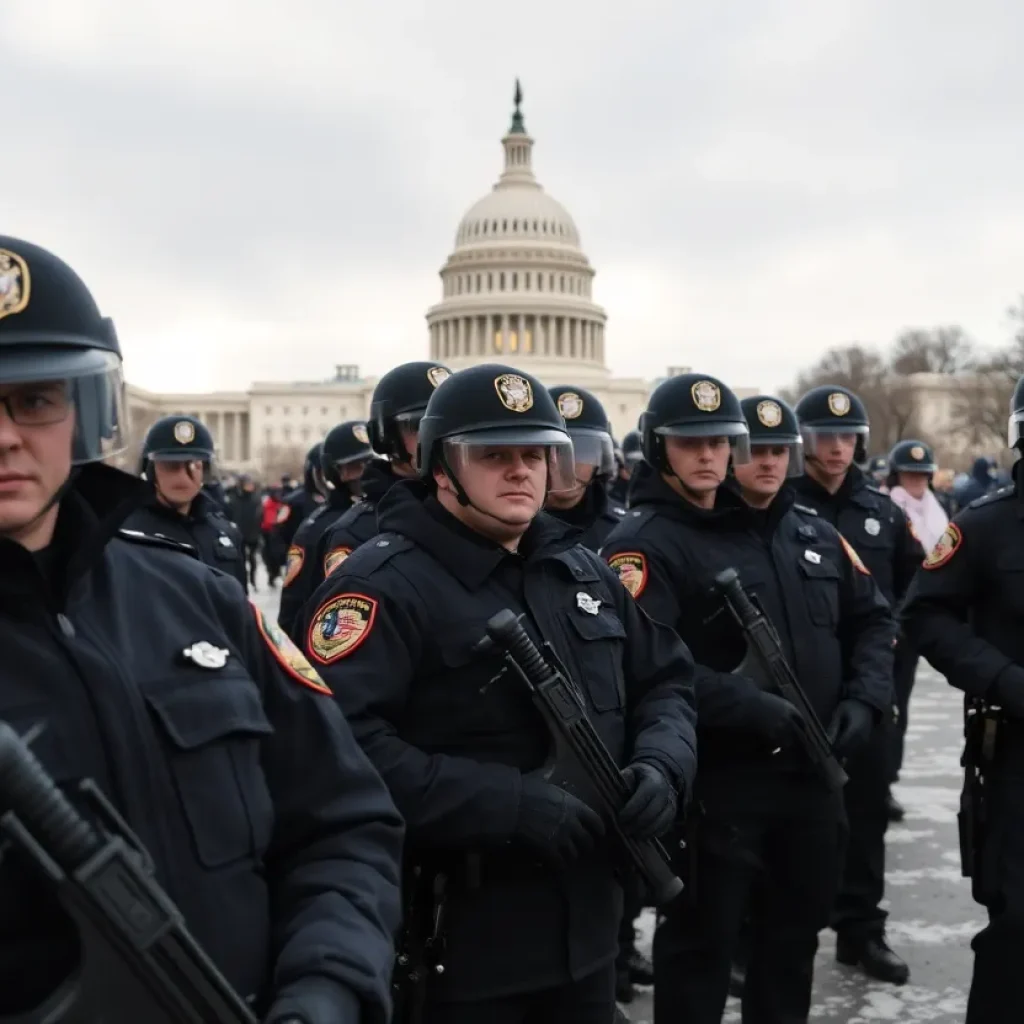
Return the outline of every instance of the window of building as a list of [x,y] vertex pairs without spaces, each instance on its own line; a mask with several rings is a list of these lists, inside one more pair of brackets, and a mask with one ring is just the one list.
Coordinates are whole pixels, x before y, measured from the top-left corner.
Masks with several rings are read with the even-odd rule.
[[488,291],[493,291],[493,277],[492,273],[487,273],[487,287]]
[[531,273],[526,271],[524,286],[525,290],[529,291],[531,287]]
[[499,329],[494,332],[493,341],[493,348],[496,353],[501,353],[503,349],[502,338],[502,331]]
[[269,405],[265,407],[265,415],[270,416],[272,415],[273,411],[273,407]]
[[518,273],[513,271],[512,276],[512,290],[518,290]]
[[286,406],[284,406],[282,411],[284,416],[286,416],[290,415],[290,407]]
[[499,290],[504,292],[505,288],[505,272],[501,272],[499,276]]
[[326,407],[321,407],[321,408],[320,412],[321,416],[327,416],[328,414],[328,408]]
[[481,274],[477,273],[475,281],[475,290],[480,293],[481,287]]

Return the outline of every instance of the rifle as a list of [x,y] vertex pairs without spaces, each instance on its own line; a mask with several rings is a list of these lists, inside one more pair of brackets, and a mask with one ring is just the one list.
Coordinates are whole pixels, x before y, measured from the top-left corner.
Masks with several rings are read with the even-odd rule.
[[995,759],[1001,719],[999,710],[976,698],[966,698],[965,703],[965,717],[964,726],[965,744],[961,760],[965,773],[957,818],[960,846],[962,877],[972,878],[972,894],[984,903],[985,878],[981,877],[979,860],[987,834],[989,821],[989,794],[990,778]]
[[392,985],[394,1007],[393,1020],[402,1024],[419,1024],[423,1021],[429,976],[444,974],[445,935],[444,930],[448,880],[447,873],[416,863],[405,874],[403,881],[403,921],[397,949]]
[[477,650],[500,649],[508,666],[527,687],[553,738],[555,749],[543,772],[545,779],[578,797],[596,810],[611,829],[625,855],[647,885],[657,906],[666,905],[682,892],[683,884],[672,869],[669,855],[659,840],[638,840],[627,836],[617,823],[617,815],[631,793],[617,765],[587,716],[583,699],[577,688],[561,670],[545,659],[512,611],[506,608],[491,618],[486,625],[487,636],[477,645]]
[[0,1019],[13,1024],[258,1024],[254,1015],[185,928],[183,916],[155,880],[148,854],[112,805],[90,779],[78,787],[102,821],[103,832],[93,827],[71,804],[22,739],[8,724],[0,722],[0,825],[4,851],[14,848],[40,872],[78,928],[82,953],[78,970],[32,1012]]
[[745,673],[774,690],[798,710],[801,724],[798,733],[801,744],[821,778],[830,789],[841,790],[849,778],[833,752],[826,733],[792,670],[787,662],[778,637],[769,619],[754,603],[744,590],[736,570],[728,567],[715,577],[715,590],[721,595],[743,633],[748,645],[748,657],[753,654],[754,664],[744,668]]

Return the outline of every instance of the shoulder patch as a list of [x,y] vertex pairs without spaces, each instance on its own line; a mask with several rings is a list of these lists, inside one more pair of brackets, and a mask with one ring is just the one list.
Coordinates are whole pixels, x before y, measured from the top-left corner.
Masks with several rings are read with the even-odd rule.
[[305,551],[301,546],[292,544],[289,548],[287,554],[286,568],[282,584],[282,588],[288,587],[299,575],[303,566],[305,557]]
[[617,575],[619,579],[633,598],[638,598],[642,593],[646,585],[648,574],[646,558],[641,552],[621,552],[608,557],[608,565]]
[[794,502],[791,507],[795,510],[808,516],[818,517],[819,513],[814,508],[798,503]]
[[329,576],[338,565],[345,561],[352,552],[352,547],[342,545],[333,548],[325,555],[323,566],[324,577]]
[[853,547],[840,532],[838,535],[841,543],[850,561],[857,570],[865,575],[870,576],[871,573]]
[[991,492],[980,497],[969,503],[967,507],[972,508],[978,507],[996,501],[1006,499],[1016,494],[1016,489],[1014,485],[1008,485]]
[[136,543],[174,550],[180,553],[186,553],[198,559],[199,555],[197,548],[192,545],[179,541],[161,534],[150,534],[127,528],[120,528],[117,533],[121,539]]
[[280,627],[277,623],[272,621],[254,604],[250,602],[255,614],[260,634],[276,660],[291,678],[302,685],[319,693],[330,696],[332,692],[302,652]]
[[927,570],[934,570],[948,563],[962,544],[962,533],[957,524],[950,522],[932,550],[923,561],[922,567]]
[[279,509],[276,516],[275,523],[278,525],[282,524],[288,520],[291,514],[291,507],[285,503]]
[[324,664],[329,664],[349,655],[359,647],[372,632],[379,603],[374,599],[358,593],[343,593],[327,599],[313,615],[307,636],[307,646],[314,658]]

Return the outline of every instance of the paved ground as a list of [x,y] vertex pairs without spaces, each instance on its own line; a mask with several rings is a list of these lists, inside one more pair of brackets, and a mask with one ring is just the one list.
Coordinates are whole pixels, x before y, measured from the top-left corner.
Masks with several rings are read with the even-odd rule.
[[[822,933],[817,969],[813,1020],[850,1024],[877,1022],[962,1024],[971,969],[970,937],[982,926],[983,914],[970,898],[968,882],[960,877],[955,815],[960,793],[961,699],[935,672],[922,662],[911,706],[907,758],[897,794],[907,809],[906,822],[889,830],[887,888],[890,912],[889,937],[892,945],[911,965],[911,982],[900,988],[871,981],[834,962],[834,940],[831,932]],[[640,1024],[652,1022],[649,992],[626,1008],[631,1020]],[[267,612],[276,615],[277,593],[263,586],[254,598]],[[653,917],[645,917],[641,947],[649,951]],[[739,1004],[731,1001],[723,1022],[739,1024]]]

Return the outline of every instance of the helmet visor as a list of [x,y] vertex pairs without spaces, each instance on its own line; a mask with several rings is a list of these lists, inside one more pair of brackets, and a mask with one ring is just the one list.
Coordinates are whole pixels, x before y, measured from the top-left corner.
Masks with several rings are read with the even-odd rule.
[[661,436],[699,438],[726,437],[730,443],[732,460],[738,464],[745,464],[750,462],[750,441],[749,428],[746,422],[726,421],[703,421],[668,424],[654,428],[654,433]]
[[616,462],[612,438],[607,432],[570,429],[569,434],[573,447],[575,464],[595,467],[594,476],[609,476],[614,474]]
[[465,472],[479,466],[501,466],[531,470],[546,462],[546,492],[553,493],[575,490],[577,485],[572,441],[564,431],[545,428],[520,428],[516,429],[496,429],[458,435],[442,440],[443,452],[448,467],[459,480]]
[[781,448],[789,449],[789,460],[786,474],[787,478],[793,478],[803,475],[805,466],[803,443],[802,438],[798,437],[794,438],[790,436],[788,440],[775,439],[770,441],[756,437],[751,441],[751,461],[756,463],[759,451],[767,450],[771,451]]
[[1024,437],[1024,431],[1022,431],[1022,424],[1024,424],[1024,411],[1014,413],[1009,417],[1008,428],[1008,446],[1012,449],[1018,446]]

